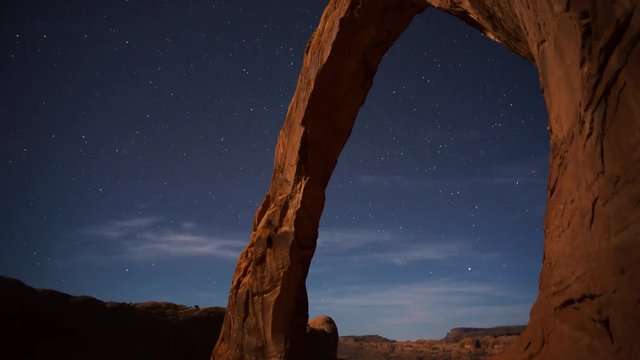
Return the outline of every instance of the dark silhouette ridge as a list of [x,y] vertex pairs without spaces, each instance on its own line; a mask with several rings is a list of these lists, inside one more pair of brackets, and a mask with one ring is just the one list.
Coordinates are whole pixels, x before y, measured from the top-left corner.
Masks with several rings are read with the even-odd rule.
[[28,286],[17,280],[0,276],[0,339],[5,359],[41,360],[130,359],[203,360],[209,357],[220,330],[224,313],[224,307],[195,308],[163,302],[149,302],[132,304],[105,302],[86,296],[72,296],[53,290],[38,290]]

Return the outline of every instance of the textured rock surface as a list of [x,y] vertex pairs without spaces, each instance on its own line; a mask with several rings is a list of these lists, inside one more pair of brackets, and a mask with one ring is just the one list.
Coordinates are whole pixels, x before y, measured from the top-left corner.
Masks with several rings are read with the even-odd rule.
[[151,302],[134,304],[106,303],[87,296],[76,297],[51,290],[36,290],[16,280],[0,277],[0,344],[4,358],[29,360],[122,359],[204,360],[208,358],[219,333],[224,312],[224,308],[195,308],[166,303]]
[[319,316],[309,321],[307,328],[307,339],[306,343],[307,355],[306,359],[311,360],[337,360],[338,344],[339,336],[337,327],[333,319],[327,316]]
[[[549,116],[551,152],[543,263],[538,297],[531,312],[529,325],[517,343],[499,358],[518,359],[632,359],[640,350],[637,335],[640,331],[640,170],[640,48],[640,18],[638,0],[603,1],[535,0],[428,0],[429,4],[459,17],[537,66]],[[318,222],[324,205],[324,190],[371,82],[381,57],[410,21],[427,4],[416,0],[331,0],[307,48],[297,87],[278,141],[271,188],[257,212],[250,242],[239,260],[233,281],[221,336],[212,356],[217,359],[304,359],[303,344],[307,314],[305,279],[315,248]]]

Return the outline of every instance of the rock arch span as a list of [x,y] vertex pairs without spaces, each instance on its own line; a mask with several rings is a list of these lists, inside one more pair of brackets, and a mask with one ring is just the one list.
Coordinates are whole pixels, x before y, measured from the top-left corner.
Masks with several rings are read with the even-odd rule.
[[546,214],[544,252],[538,297],[531,311],[528,328],[514,346],[498,357],[505,359],[628,359],[640,351],[637,336],[640,331],[640,120],[640,47],[640,1],[557,0],[331,0],[306,48],[301,74],[276,146],[274,169],[270,189],[257,211],[249,244],[240,256],[231,287],[225,321],[211,359],[304,359],[308,307],[305,281],[316,244],[318,224],[324,205],[324,192],[339,155],[350,134],[356,114],[363,103],[381,58],[414,17],[430,5],[453,14],[537,66],[549,116],[551,151]]

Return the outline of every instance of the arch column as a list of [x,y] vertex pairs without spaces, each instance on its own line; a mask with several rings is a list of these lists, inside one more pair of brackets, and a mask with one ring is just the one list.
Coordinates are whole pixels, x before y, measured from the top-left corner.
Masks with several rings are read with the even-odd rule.
[[319,221],[324,205],[324,192],[340,152],[350,134],[357,113],[365,99],[380,61],[388,49],[409,24],[412,18],[426,8],[426,3],[412,0],[387,0],[363,1],[337,0],[329,3],[317,28],[307,46],[294,97],[289,106],[287,115],[276,146],[274,170],[269,191],[256,213],[250,241],[240,257],[232,283],[221,334],[212,355],[212,359],[304,359],[306,326],[308,318],[308,306],[305,282],[311,259],[315,251]]

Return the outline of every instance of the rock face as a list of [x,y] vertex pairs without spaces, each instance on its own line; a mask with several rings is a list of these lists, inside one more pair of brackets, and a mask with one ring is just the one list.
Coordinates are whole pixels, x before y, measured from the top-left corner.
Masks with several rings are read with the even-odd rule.
[[495,0],[376,0],[331,0],[306,49],[301,73],[276,148],[276,157],[270,190],[256,214],[250,242],[238,261],[221,335],[211,358],[218,359],[305,359],[304,340],[307,318],[306,274],[315,249],[319,219],[324,205],[324,191],[339,154],[350,133],[356,115],[367,94],[380,59],[414,16],[430,5],[455,15],[537,66],[549,116],[551,152],[543,261],[538,297],[532,309],[527,330],[500,359],[630,359],[640,351],[637,335],[640,331],[640,137],[640,47],[640,8],[637,0],[604,1],[536,0],[507,1]]
[[51,290],[36,290],[16,280],[0,277],[0,344],[4,358],[31,360],[76,360],[88,359],[107,360],[120,359],[125,360],[152,359],[175,360],[200,360],[207,359],[218,336],[224,314],[224,308],[195,308],[167,303],[152,302],[132,304],[102,302],[87,296],[76,297]]
[[307,344],[305,347],[308,360],[337,360],[338,344],[339,336],[337,327],[333,319],[327,316],[319,316],[309,321],[307,328]]

